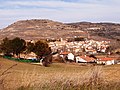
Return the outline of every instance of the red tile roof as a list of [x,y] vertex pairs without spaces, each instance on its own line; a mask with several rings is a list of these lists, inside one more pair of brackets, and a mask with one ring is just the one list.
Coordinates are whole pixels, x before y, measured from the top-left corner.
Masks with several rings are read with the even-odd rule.
[[117,58],[113,58],[105,57],[103,58],[99,58],[100,61],[108,61],[115,60]]
[[93,62],[95,59],[91,57],[84,55],[85,56],[81,56],[79,57],[87,61],[88,62]]
[[67,55],[71,52],[62,52],[59,54],[63,55]]

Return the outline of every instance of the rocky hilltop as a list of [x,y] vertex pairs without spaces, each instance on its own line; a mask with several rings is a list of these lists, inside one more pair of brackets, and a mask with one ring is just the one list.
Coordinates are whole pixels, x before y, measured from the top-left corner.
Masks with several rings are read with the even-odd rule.
[[18,21],[1,30],[0,31],[0,39],[2,39],[6,37],[10,38],[19,37],[27,40],[30,39],[34,40],[38,39],[42,39],[57,38],[68,38],[72,37],[77,36],[87,37],[96,39],[98,38],[115,39],[120,39],[120,24],[108,23],[95,23],[87,22],[71,23],[63,23],[50,20],[44,19],[45,20],[40,20],[35,19],[31,20],[24,20]]

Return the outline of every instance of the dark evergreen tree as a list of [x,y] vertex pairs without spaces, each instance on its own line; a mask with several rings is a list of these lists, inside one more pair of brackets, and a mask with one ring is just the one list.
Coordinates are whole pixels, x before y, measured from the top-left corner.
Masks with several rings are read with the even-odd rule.
[[50,54],[51,52],[51,50],[48,45],[47,42],[43,41],[37,41],[34,46],[34,53],[36,53],[36,54],[39,58],[43,58],[42,57]]
[[11,39],[10,41],[7,37],[3,39],[0,45],[0,49],[2,53],[5,53],[3,54],[8,56],[11,55],[12,51],[11,43]]
[[20,53],[24,51],[26,47],[26,43],[25,40],[21,39],[18,37],[17,37],[12,40],[11,41],[11,45],[13,54],[15,54],[19,57],[17,58],[20,58]]
[[38,57],[38,59],[42,59],[42,62],[44,66],[48,66],[48,63],[49,65],[52,61],[52,57],[51,59],[52,54],[51,53],[51,49],[48,45],[47,42],[43,41],[38,41],[35,43],[34,50],[34,54],[35,52]]
[[26,52],[29,53],[34,51],[34,43],[28,42],[27,43]]

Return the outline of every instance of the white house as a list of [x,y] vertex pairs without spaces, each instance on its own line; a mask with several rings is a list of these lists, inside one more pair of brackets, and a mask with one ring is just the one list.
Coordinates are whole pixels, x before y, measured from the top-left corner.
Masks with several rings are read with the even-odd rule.
[[61,55],[60,56],[65,59],[67,57],[68,60],[70,60],[74,61],[74,55],[72,53],[68,52],[63,52],[59,54]]
[[81,62],[79,63],[84,63],[95,62],[95,59],[91,57],[85,55],[83,56],[77,56],[76,59],[76,63]]
[[110,65],[112,65],[116,63],[116,59],[115,58],[111,58],[105,57],[104,58],[100,58],[97,60],[97,64]]
[[74,55],[71,53],[70,53],[67,55],[68,59],[69,60],[73,60],[74,62]]

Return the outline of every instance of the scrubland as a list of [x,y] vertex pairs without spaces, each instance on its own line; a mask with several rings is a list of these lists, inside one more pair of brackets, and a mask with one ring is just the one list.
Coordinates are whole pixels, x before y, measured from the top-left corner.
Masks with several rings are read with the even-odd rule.
[[6,59],[0,58],[0,90],[120,90],[120,65],[102,66],[97,66],[87,65],[83,66],[78,64],[73,63],[69,64],[71,63],[64,64],[66,63],[54,63],[52,64],[48,67],[46,67],[38,65],[33,65],[28,63],[24,63],[13,61],[8,60]]

